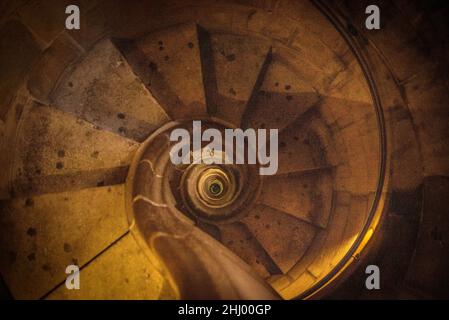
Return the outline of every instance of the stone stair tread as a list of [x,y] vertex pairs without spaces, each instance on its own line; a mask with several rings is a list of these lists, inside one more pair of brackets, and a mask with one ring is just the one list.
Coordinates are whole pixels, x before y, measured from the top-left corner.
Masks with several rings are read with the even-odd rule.
[[278,160],[279,162],[277,174],[283,174],[308,171],[328,166],[330,154],[328,138],[323,132],[320,118],[316,116],[316,111],[302,116],[279,133],[279,141]]
[[128,233],[116,243],[80,271],[81,284],[85,290],[67,290],[65,284],[60,286],[46,298],[50,300],[76,300],[80,299],[84,300],[111,299],[149,300],[160,299],[175,299],[176,295],[168,283],[159,272],[152,267],[145,253],[135,240],[134,236]]
[[93,123],[103,128],[140,142],[146,139],[150,133],[169,120],[168,116],[145,87],[141,80],[136,76],[124,58],[111,41],[107,39],[97,44],[79,63],[74,65],[68,70],[51,96],[52,103],[61,110],[72,113],[80,118]]
[[298,219],[288,214],[263,205],[258,205],[250,211],[243,221],[255,237],[264,248],[279,267],[285,275],[301,258],[313,240],[317,228],[308,223]]
[[265,179],[260,199],[260,203],[287,213],[297,218],[301,219],[321,228],[326,228],[332,208],[332,195],[333,185],[331,168],[324,167],[324,168],[302,173],[271,176]]
[[13,195],[35,194],[64,191],[111,184],[123,183],[126,177],[126,170],[131,160],[132,155],[138,147],[138,143],[97,127],[70,114],[51,107],[41,105],[34,103],[23,116],[20,129],[14,163],[12,181]]
[[313,85],[302,79],[285,63],[274,53],[272,60],[268,67],[264,78],[252,104],[247,108],[242,121],[242,126],[246,128],[256,128],[277,129],[281,130],[287,126],[296,119],[320,101],[320,94],[314,89]]
[[218,33],[210,35],[210,43],[212,50],[212,66],[216,82],[216,111],[215,116],[221,119],[229,122],[238,127],[240,126],[241,118],[257,84],[259,78],[263,72],[263,68],[271,49],[270,44],[265,40],[254,38],[249,39],[245,36],[230,34],[219,34]]
[[261,276],[264,278],[268,278],[271,274],[280,274],[282,273],[278,266],[273,261],[269,255],[244,224],[240,223],[236,223],[232,224],[219,225],[221,240],[222,243],[246,262]]
[[79,191],[55,193],[30,197],[15,198],[1,203],[2,211],[0,218],[0,224],[10,226],[4,229],[0,235],[0,248],[2,252],[9,253],[0,259],[0,270],[14,297],[18,299],[38,299],[66,279],[65,270],[67,266],[73,264],[81,266],[89,261],[127,231],[128,225],[124,211],[124,185],[117,186],[92,188]]
[[204,89],[200,47],[198,37],[198,26],[193,23],[187,23],[152,33],[134,41],[116,41],[116,43],[137,75],[172,119],[178,119],[204,116],[208,114]]

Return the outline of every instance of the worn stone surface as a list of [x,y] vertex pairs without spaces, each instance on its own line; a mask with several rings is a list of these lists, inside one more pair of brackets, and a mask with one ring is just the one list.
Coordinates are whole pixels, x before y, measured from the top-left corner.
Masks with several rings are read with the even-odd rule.
[[379,127],[373,105],[366,102],[370,99],[365,90],[361,91],[356,90],[357,94],[345,93],[346,89],[340,91],[336,91],[341,98],[331,96],[324,98],[320,106],[320,113],[328,127],[333,144],[333,150],[329,153],[332,164],[338,165],[336,172],[336,189],[342,191],[349,191],[353,193],[364,194],[374,191],[377,186],[377,182],[380,165],[379,159],[380,155]]
[[[139,76],[150,91],[172,119],[190,118],[207,115],[207,109],[205,97],[197,29],[195,23],[178,26],[149,35],[133,43],[123,43],[119,46],[135,72]],[[189,81],[180,81],[180,79],[189,79]]]
[[41,101],[48,102],[50,94],[54,88],[63,72],[67,67],[71,63],[81,55],[82,51],[70,36],[65,33],[61,33],[54,41],[51,46],[46,49],[39,60],[30,73],[28,83],[28,88],[33,96]]
[[0,120],[5,120],[7,112],[9,111],[10,105],[15,93],[24,77],[38,57],[40,53],[40,48],[27,28],[23,24],[16,20],[12,20],[0,26],[0,111]]
[[96,188],[73,192],[66,192],[32,197],[20,198],[1,202],[0,207],[0,241],[1,253],[0,266],[1,272],[14,297],[18,299],[38,299],[66,279],[65,268],[72,264],[82,266],[125,232],[128,228],[124,205],[124,189],[122,184],[118,186]]
[[[276,264],[285,275],[296,263],[302,259],[315,236],[316,228],[311,224],[298,219],[293,216],[266,206],[259,206],[254,208],[247,216],[244,221],[255,237],[262,245]],[[278,236],[282,233],[282,237]]]
[[343,228],[342,240],[339,244],[338,249],[335,250],[335,255],[331,262],[333,266],[337,265],[348,251],[361,232],[361,231],[367,222],[367,219],[370,208],[371,200],[368,195],[363,196],[359,195],[355,195],[351,197],[348,210],[348,214],[346,218],[346,223],[344,229]]
[[9,150],[14,150],[15,140],[11,137],[14,137],[20,122],[21,117],[26,105],[30,102],[30,96],[23,86],[18,91],[14,99],[11,104],[11,109],[6,116],[4,122],[0,122],[0,166],[3,170],[0,170],[0,199],[6,199],[11,197],[11,183],[10,178],[14,154]]
[[449,98],[447,86],[438,75],[437,70],[429,70],[420,77],[412,80],[403,86],[407,96],[409,109],[414,122],[416,132],[419,137],[421,144],[422,157],[428,161],[423,162],[425,176],[449,175],[449,162],[445,161],[449,155],[449,147],[448,143],[449,131],[449,110],[447,102]]
[[253,39],[249,42],[247,37],[228,34],[212,34],[210,37],[211,55],[212,65],[204,72],[211,72],[211,83],[216,82],[216,88],[210,88],[216,91],[213,97],[213,102],[216,109],[213,116],[228,121],[239,128],[241,120],[242,115],[254,92],[260,86],[260,82],[266,77],[263,68],[268,61],[270,48],[269,43],[261,39]]
[[157,128],[169,120],[164,111],[147,90],[141,80],[136,77],[120,53],[109,40],[104,40],[88,53],[86,57],[78,64],[73,66],[72,70],[67,71],[59,86],[54,91],[52,95],[52,101],[58,109],[71,113],[75,116],[97,125],[102,128],[136,141],[142,142]]
[[292,299],[296,294],[296,292],[303,292],[309,288],[313,286],[313,285],[317,280],[311,273],[307,272],[305,272],[295,279],[297,281],[291,282],[293,283],[280,291],[281,296],[285,299]]
[[392,117],[394,120],[392,134],[393,143],[391,147],[393,160],[392,164],[393,168],[392,169],[395,173],[392,183],[395,190],[410,190],[416,188],[421,182],[422,177],[421,158],[418,145],[415,134],[414,127],[410,114],[407,109],[399,107],[392,112]]
[[348,222],[350,197],[344,193],[338,193],[335,198],[335,209],[329,220],[328,227],[326,230],[322,231],[323,234],[321,252],[315,256],[315,260],[307,266],[307,271],[317,278],[323,275],[333,267],[332,261],[336,254],[341,244],[346,240],[343,235],[344,233],[345,226]]
[[266,278],[273,274],[280,274],[282,273],[277,265],[273,261],[269,254],[265,250],[260,243],[246,226],[240,223],[236,223],[231,225],[225,225],[219,226],[220,232],[220,241],[252,267],[261,277]]
[[246,128],[270,128],[282,130],[309,109],[316,105],[320,99],[319,95],[308,80],[304,79],[294,71],[281,55],[273,54],[272,60],[268,63],[266,72],[260,86],[255,94],[254,100],[248,107],[244,115],[242,122],[242,126]]
[[282,16],[288,16],[296,21],[295,25],[297,29],[296,36],[300,39],[304,37],[307,37],[320,45],[326,47],[326,56],[330,52],[334,54],[332,58],[331,64],[339,64],[338,60],[347,53],[349,49],[346,43],[339,33],[325,16],[324,16],[313,2],[306,1],[286,0],[282,0],[276,3],[276,13]]
[[[335,156],[332,150],[334,142],[330,139],[328,129],[321,119],[319,114],[314,112],[301,117],[294,121],[279,134],[279,143],[278,160],[279,162],[277,174],[281,174],[307,171],[334,165],[336,164]],[[296,150],[302,150],[299,152]]]
[[319,227],[325,228],[331,214],[332,202],[332,192],[333,186],[331,169],[321,168],[310,172],[296,173],[269,177],[265,180],[260,198],[260,202],[273,208],[287,213],[311,223]]
[[81,283],[80,290],[67,290],[63,284],[46,298],[52,300],[70,299],[73,300],[92,300],[111,299],[132,300],[171,299],[175,299],[176,297],[163,278],[151,265],[148,259],[131,234],[128,234],[122,238],[88,265],[80,271],[80,275]]
[[31,104],[23,116],[21,129],[17,139],[17,148],[12,181],[14,195],[43,193],[68,190],[112,184],[123,183],[126,176],[126,169],[131,159],[133,151],[137,148],[138,144],[114,134],[100,129],[91,124],[51,107],[35,104]]
[[[17,14],[21,19],[33,32],[45,46],[50,44],[58,35],[61,31],[65,30],[65,21],[68,16],[65,12],[67,6],[73,4],[72,1],[66,0],[47,0],[49,1],[32,0],[17,9]],[[77,1],[76,5],[80,8],[81,16],[81,21],[84,14],[93,5],[98,1],[96,0],[83,0]]]
[[119,38],[136,38],[156,29],[161,18],[161,11],[166,1],[136,0],[112,0],[106,1],[102,0],[100,1],[89,1],[89,9],[84,11],[80,24],[80,30],[73,30],[69,31],[70,35],[84,48],[88,50],[99,41],[102,37]]
[[[223,3],[220,4],[216,7],[210,5],[210,3],[203,6],[198,6],[193,2],[191,6],[187,6],[180,10],[181,11],[178,18],[175,14],[175,19],[184,19],[190,16],[191,20],[193,16],[197,23],[206,29],[212,32],[225,32],[232,28],[234,8]],[[172,10],[170,7],[168,10]]]

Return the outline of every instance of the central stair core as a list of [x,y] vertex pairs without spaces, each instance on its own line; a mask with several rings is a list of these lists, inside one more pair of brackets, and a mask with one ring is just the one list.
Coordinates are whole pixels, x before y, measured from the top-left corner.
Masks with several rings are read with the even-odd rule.
[[[211,208],[221,208],[226,206],[233,202],[240,191],[237,184],[237,180],[234,175],[234,172],[228,170],[224,167],[204,165],[197,165],[188,171],[187,170],[184,181],[186,184],[187,197],[197,193],[198,199],[203,204]],[[196,177],[191,175],[192,171],[196,171]],[[189,186],[189,181],[193,185]],[[188,188],[193,186],[193,189]]]
[[[182,206],[181,210],[194,218],[199,219],[207,223],[228,223],[234,221],[253,201],[258,192],[260,181],[257,173],[244,165],[220,165],[192,164],[185,170],[180,182],[180,194],[182,201]],[[255,183],[256,188],[250,184]],[[175,195],[178,192],[174,190]]]
[[[137,171],[133,178],[132,192],[134,197],[140,196],[157,206],[167,206],[181,212],[194,221],[200,220],[205,223],[219,224],[235,222],[253,205],[259,193],[262,179],[259,173],[260,166],[256,164],[215,164],[213,160],[224,159],[225,152],[204,152],[207,143],[202,143],[199,150],[195,150],[190,152],[203,154],[203,162],[194,161],[190,164],[173,164],[170,160],[170,152],[176,142],[169,140],[170,133],[177,129],[184,129],[191,133],[194,129],[191,121],[179,121],[169,123],[155,133],[145,142],[136,156]],[[229,128],[225,123],[208,120],[203,120],[203,130],[213,128],[221,132]],[[245,140],[245,149],[248,141]],[[206,153],[208,159],[204,159]]]

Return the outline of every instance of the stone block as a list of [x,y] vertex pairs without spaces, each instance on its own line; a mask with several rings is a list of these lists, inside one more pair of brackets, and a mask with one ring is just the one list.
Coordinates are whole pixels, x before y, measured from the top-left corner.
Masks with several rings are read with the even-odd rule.
[[27,73],[40,54],[40,49],[38,45],[30,32],[23,24],[16,20],[12,20],[4,24],[0,29],[0,116],[0,120],[4,121],[10,107],[10,104],[14,96],[16,91]]
[[50,47],[47,48],[37,63],[33,68],[30,74],[28,82],[28,88],[33,96],[41,101],[48,102],[50,94],[54,88],[63,72],[71,62],[75,61],[82,53],[82,51],[73,39],[65,33],[61,33],[55,40]]

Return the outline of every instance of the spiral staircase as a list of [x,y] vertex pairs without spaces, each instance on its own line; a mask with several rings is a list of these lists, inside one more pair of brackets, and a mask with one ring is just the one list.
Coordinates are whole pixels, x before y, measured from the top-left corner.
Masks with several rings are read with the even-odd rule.
[[[441,106],[448,101],[444,89],[431,82],[431,89],[413,83],[416,72],[404,78],[410,61],[385,58],[391,48],[381,46],[390,29],[367,38],[355,26],[365,11],[339,2],[269,1],[262,3],[247,1],[98,1],[81,3],[82,21],[81,30],[63,31],[63,2],[24,1],[6,5],[0,33],[3,64],[1,122],[2,130],[0,192],[0,272],[8,295],[20,299],[193,299],[367,297],[361,277],[367,263],[378,263],[393,287],[385,296],[413,297],[446,296],[449,286],[442,271],[447,264],[447,209],[426,199],[447,193],[447,114]],[[204,128],[279,129],[279,169],[274,176],[259,176],[258,165],[174,165],[170,160],[170,132],[178,127],[192,131],[192,120],[201,120]],[[81,267],[81,290],[67,290],[65,268],[72,263]],[[427,279],[423,261],[433,254],[439,257]],[[426,106],[420,103],[420,90],[433,90]],[[428,279],[437,272],[444,277],[437,285]],[[401,272],[401,285],[395,283],[396,265]],[[437,242],[428,241],[429,229]],[[43,11],[41,19],[32,13]],[[425,142],[434,151],[426,152]],[[345,17],[355,17],[352,25]]]

